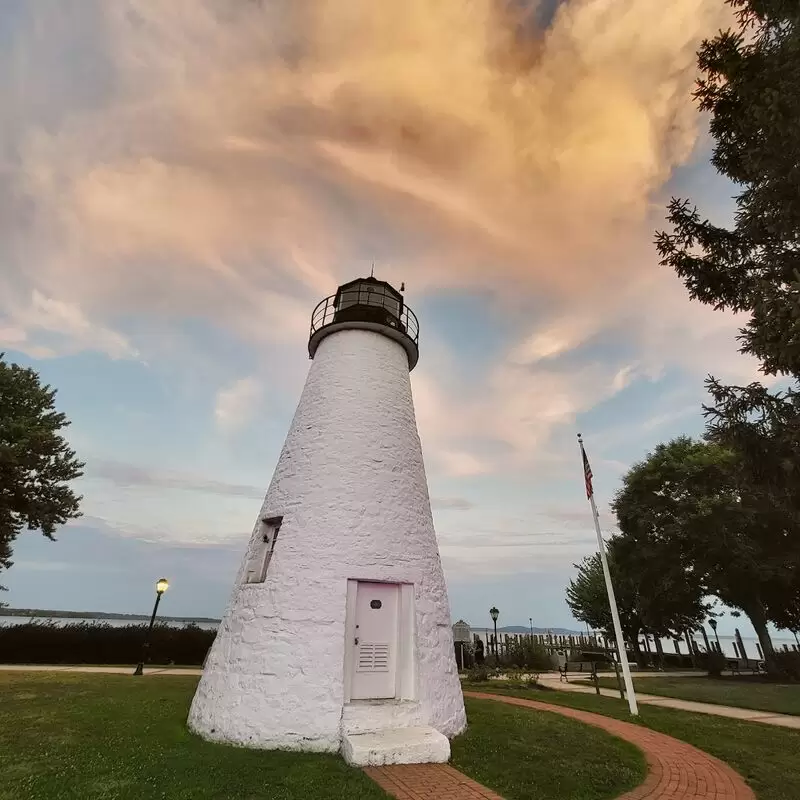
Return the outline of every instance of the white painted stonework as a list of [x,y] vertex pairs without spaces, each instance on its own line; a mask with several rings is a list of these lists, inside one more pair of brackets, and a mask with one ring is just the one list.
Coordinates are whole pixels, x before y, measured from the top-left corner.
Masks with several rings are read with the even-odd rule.
[[[398,342],[371,330],[341,330],[327,336],[320,343],[219,630],[207,659],[189,714],[189,727],[206,738],[257,747],[323,751],[339,751],[344,735],[427,726],[450,738],[467,726],[455,661],[449,604],[434,530],[421,448],[413,408],[406,351]],[[382,640],[383,625],[358,625],[358,593],[380,588],[381,606],[361,605],[361,621],[370,608],[394,622]],[[361,682],[357,669],[387,670],[394,669],[387,679]],[[380,693],[381,699],[350,700],[353,689]],[[435,757],[441,758],[441,740],[430,737]],[[394,592],[367,582],[397,584]],[[394,697],[384,696],[393,684]],[[260,520],[272,519],[271,528]]]
[[446,763],[450,756],[450,744],[448,738],[431,727],[409,727],[380,730],[376,732],[343,736],[342,754],[347,763],[358,767],[411,763]]

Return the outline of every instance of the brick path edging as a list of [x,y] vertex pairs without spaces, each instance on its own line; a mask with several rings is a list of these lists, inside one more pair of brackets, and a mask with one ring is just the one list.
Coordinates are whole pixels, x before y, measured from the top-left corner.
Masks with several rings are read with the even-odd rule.
[[464,692],[465,696],[496,701],[532,709],[556,713],[603,729],[616,736],[632,743],[644,752],[648,765],[648,776],[643,784],[621,796],[618,800],[755,800],[755,795],[736,771],[724,762],[680,740],[641,726],[591,712],[514,697],[475,692]]

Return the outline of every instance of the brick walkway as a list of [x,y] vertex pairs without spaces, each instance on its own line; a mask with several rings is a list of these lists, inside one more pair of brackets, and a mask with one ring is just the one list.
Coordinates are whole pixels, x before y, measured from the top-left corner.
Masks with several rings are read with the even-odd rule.
[[[645,753],[649,769],[647,778],[640,786],[621,796],[618,800],[755,800],[755,796],[738,773],[726,764],[684,742],[641,726],[585,711],[518,698],[477,692],[464,692],[465,696],[496,701],[532,709],[556,713],[603,729],[634,744]],[[465,776],[450,766],[437,764],[366,767],[365,772],[391,795],[399,800],[503,800],[500,796]]]
[[468,778],[450,766],[441,764],[420,764],[418,765],[399,765],[365,768],[365,772],[388,793],[399,800],[503,800],[500,796]]
[[755,800],[755,795],[740,775],[725,763],[686,743],[644,727],[590,712],[513,697],[465,691],[465,696],[492,700],[533,709],[557,713],[601,728],[616,736],[632,743],[645,753],[650,771],[644,783],[622,796],[619,800]]

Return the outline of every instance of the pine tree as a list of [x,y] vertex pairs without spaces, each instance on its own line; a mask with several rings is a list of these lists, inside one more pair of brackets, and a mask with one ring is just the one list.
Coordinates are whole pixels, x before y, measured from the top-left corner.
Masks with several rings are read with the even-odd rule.
[[749,317],[740,334],[741,350],[759,358],[764,374],[782,377],[790,385],[783,391],[772,391],[759,382],[744,386],[726,386],[712,376],[707,380],[713,403],[706,408],[709,439],[741,454],[738,482],[749,497],[753,513],[759,515],[788,542],[783,564],[793,577],[775,585],[767,605],[770,620],[784,619],[800,593],[800,324],[800,4],[795,0],[726,0],[738,16],[736,29],[724,31],[704,42],[697,56],[701,74],[695,95],[701,110],[710,112],[710,130],[715,141],[712,164],[738,187],[734,225],[728,228],[709,223],[687,199],[672,199],[667,214],[673,230],[656,234],[662,263],[676,270],[693,298],[717,308],[745,312]]

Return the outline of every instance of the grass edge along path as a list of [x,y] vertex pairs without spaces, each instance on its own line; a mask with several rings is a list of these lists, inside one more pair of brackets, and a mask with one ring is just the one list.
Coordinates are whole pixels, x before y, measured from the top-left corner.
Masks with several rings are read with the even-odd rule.
[[490,684],[484,683],[463,684],[464,691],[486,692],[538,701],[552,705],[584,710],[647,727],[688,743],[728,764],[740,774],[755,793],[757,800],[797,800],[800,796],[800,760],[796,755],[800,750],[800,730],[781,728],[727,718],[687,712],[658,706],[641,706],[638,718],[631,718],[625,701],[591,694],[560,692],[550,689],[535,689],[509,684],[503,687],[494,681]]
[[[707,676],[691,677],[655,677],[637,678],[634,674],[634,687],[636,692],[681,700],[727,706],[794,716],[800,715],[800,684],[776,684],[767,682],[757,677],[733,678],[729,677],[711,678]],[[617,679],[601,676],[599,682],[602,688],[617,689]],[[593,685],[588,681],[579,680],[582,685]]]

